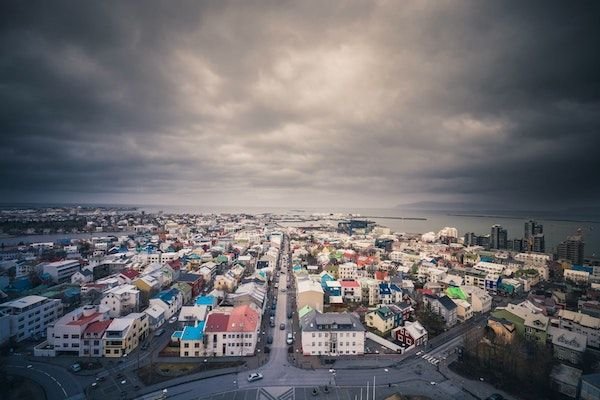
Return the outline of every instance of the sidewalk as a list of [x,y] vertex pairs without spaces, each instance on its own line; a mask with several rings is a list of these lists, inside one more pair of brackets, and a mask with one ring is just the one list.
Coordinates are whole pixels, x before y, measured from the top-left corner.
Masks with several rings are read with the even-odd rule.
[[238,367],[209,371],[192,374],[173,379],[160,383],[144,387],[137,393],[137,398],[147,395],[154,392],[169,388],[174,386],[212,377],[226,375],[240,372],[246,368],[243,365],[242,367]]

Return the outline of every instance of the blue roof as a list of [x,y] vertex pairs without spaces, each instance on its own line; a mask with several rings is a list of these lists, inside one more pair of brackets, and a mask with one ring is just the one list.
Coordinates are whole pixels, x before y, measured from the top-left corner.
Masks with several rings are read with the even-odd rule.
[[387,294],[391,294],[391,291],[389,285],[385,283],[380,283],[379,286],[379,290],[380,294],[387,295]]
[[195,301],[195,305],[199,306],[203,305],[212,306],[216,305],[216,300],[215,296],[209,295],[207,296],[198,296]]
[[164,302],[169,304],[173,302],[174,297],[178,294],[179,290],[175,288],[172,288],[168,290],[164,290],[158,293],[154,298],[158,298],[162,300]]
[[576,271],[580,271],[587,272],[591,274],[593,274],[593,268],[592,266],[582,265],[574,265],[576,264],[572,265],[572,269]]
[[390,287],[391,290],[396,291],[401,291],[401,289],[395,284],[391,284]]
[[204,321],[199,321],[197,325],[195,326],[186,326],[183,331],[181,336],[181,340],[202,340],[205,323]]
[[184,331],[175,331],[171,336],[172,338],[181,339],[183,332]]

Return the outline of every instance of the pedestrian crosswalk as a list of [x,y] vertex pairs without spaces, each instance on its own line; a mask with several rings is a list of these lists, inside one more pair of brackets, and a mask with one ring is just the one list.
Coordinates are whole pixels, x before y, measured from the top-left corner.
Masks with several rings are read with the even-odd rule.
[[437,365],[440,361],[439,359],[432,356],[428,354],[423,354],[421,358],[425,359],[428,362],[434,365]]

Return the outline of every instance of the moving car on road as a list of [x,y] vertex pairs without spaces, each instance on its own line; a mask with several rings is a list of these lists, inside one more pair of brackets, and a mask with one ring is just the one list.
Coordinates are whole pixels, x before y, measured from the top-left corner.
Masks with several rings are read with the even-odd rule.
[[279,327],[280,329],[281,330],[285,330],[285,324],[283,323],[281,323]]
[[259,380],[263,378],[263,375],[260,373],[250,373],[248,377],[248,382],[251,382]]

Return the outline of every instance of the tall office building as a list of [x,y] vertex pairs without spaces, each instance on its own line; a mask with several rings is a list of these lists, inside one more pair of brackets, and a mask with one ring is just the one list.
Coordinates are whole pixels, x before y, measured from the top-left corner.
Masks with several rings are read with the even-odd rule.
[[538,223],[534,220],[529,220],[524,223],[524,250],[529,251],[538,252],[542,253],[545,252],[545,239],[543,233],[543,225]]
[[557,258],[560,259],[569,260],[572,264],[579,265],[583,265],[584,255],[584,245],[583,238],[579,230],[577,234],[569,237],[564,241],[557,246],[556,253]]
[[537,234],[543,234],[543,226],[542,224],[538,224],[535,220],[530,220],[525,222],[524,227],[524,239],[528,239],[533,236]]
[[523,250],[523,240],[521,239],[512,239],[507,241],[507,249],[513,251],[518,252],[522,252]]
[[491,230],[490,241],[490,249],[507,249],[507,230],[503,229],[501,225],[496,224],[492,226]]
[[545,238],[543,233],[538,233],[533,236],[532,240],[532,244],[531,251],[539,253],[545,253]]

